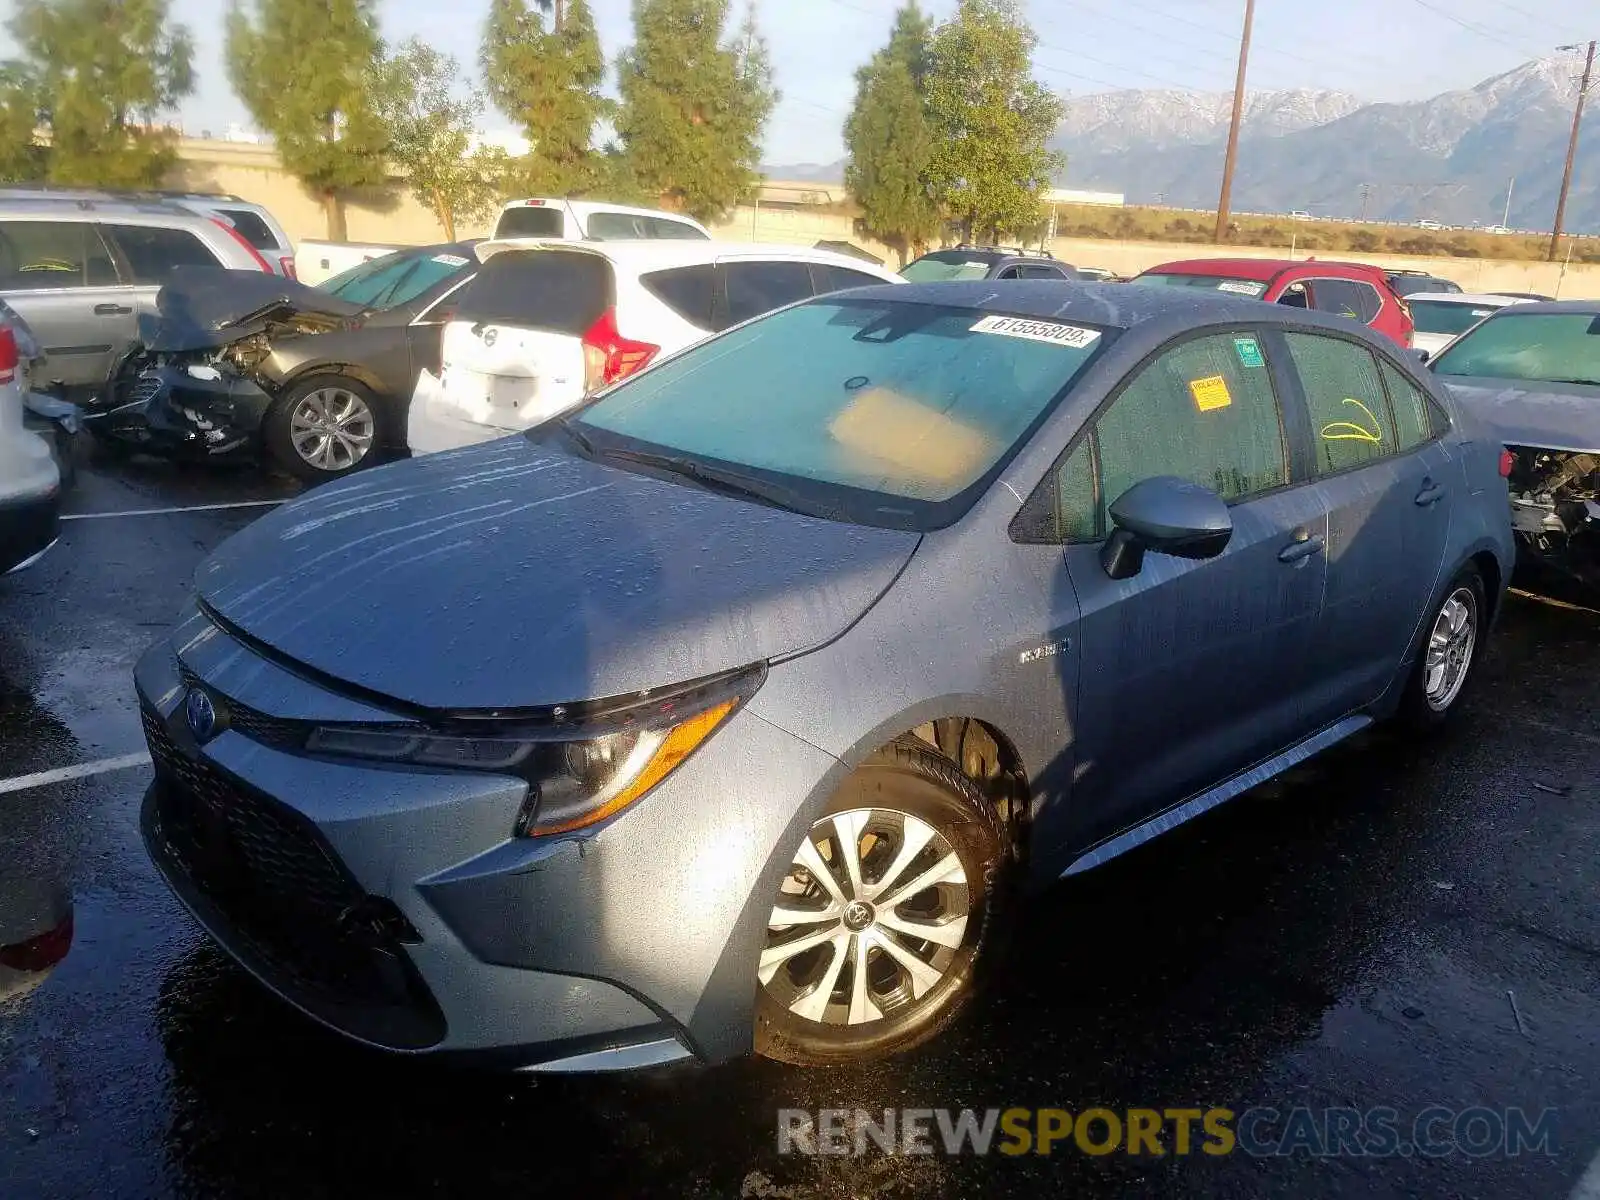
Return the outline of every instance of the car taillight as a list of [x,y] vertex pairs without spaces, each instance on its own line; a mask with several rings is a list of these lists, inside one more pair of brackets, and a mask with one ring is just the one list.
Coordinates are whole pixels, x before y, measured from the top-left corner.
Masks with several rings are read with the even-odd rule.
[[291,256],[281,257],[279,261],[282,275],[287,278],[297,280],[297,270],[295,259]]
[[9,384],[15,380],[19,361],[19,354],[15,335],[9,327],[0,326],[0,384]]
[[270,263],[247,239],[242,236],[232,224],[218,217],[212,217],[211,220],[230,235],[252,258],[261,272],[268,273],[273,273]]
[[1502,478],[1509,478],[1515,465],[1515,455],[1508,449],[1503,449],[1500,457],[1499,466],[1499,472]]
[[640,370],[647,365],[660,350],[658,345],[625,338],[618,332],[615,310],[607,308],[582,337],[586,392],[618,381]]

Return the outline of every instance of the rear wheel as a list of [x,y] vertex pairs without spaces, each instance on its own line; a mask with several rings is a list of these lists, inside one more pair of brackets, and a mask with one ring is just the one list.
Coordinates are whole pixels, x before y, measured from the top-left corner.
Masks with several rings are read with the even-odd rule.
[[1428,619],[1414,669],[1401,705],[1401,718],[1418,730],[1432,730],[1444,724],[1468,685],[1481,643],[1486,607],[1484,586],[1479,571],[1470,565],[1462,570],[1445,590],[1443,598]]
[[368,387],[344,375],[317,375],[298,382],[271,409],[264,424],[265,447],[279,465],[305,482],[316,483],[341,477],[374,462],[379,443],[379,405]]
[[798,1064],[819,1065],[879,1057],[915,1047],[946,1029],[969,999],[999,918],[1005,841],[1000,821],[975,785],[944,756],[910,743],[897,743],[864,764],[845,784],[801,840],[775,900],[758,969],[756,1048],[763,1055]]

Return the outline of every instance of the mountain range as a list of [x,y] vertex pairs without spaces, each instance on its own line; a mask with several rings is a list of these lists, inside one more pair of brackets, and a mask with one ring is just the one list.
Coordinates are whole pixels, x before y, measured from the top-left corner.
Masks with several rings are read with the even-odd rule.
[[[1502,222],[1511,179],[1509,223],[1514,228],[1547,229],[1552,222],[1579,80],[1571,57],[1537,59],[1469,88],[1404,103],[1370,103],[1343,91],[1307,90],[1248,92],[1232,203],[1237,211],[1280,212],[1303,210],[1322,216],[1490,225]],[[1068,156],[1062,186],[1124,193],[1130,203],[1206,208],[1217,203],[1232,94],[1132,89],[1070,97],[1052,146]],[[1581,144],[1566,226],[1574,232],[1600,232],[1600,129],[1592,129]],[[842,164],[764,167],[768,177],[831,182],[842,178]]]

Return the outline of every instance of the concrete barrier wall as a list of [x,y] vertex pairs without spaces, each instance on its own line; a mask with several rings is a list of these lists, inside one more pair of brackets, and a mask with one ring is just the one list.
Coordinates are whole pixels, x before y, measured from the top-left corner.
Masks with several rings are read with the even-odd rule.
[[[180,145],[180,163],[168,186],[230,192],[269,208],[295,241],[326,238],[327,230],[321,203],[282,169],[271,147],[186,138]],[[1356,260],[1389,267],[1428,271],[1456,281],[1467,291],[1488,292],[1499,290],[1558,294],[1563,298],[1600,298],[1600,266],[1556,264],[1460,258],[1440,258],[1324,252],[1315,257]],[[841,213],[801,209],[741,206],[712,230],[719,238],[811,246],[820,241],[850,241],[895,267],[899,259],[889,247],[854,235],[852,218]],[[414,200],[398,179],[388,193],[346,204],[348,235],[351,241],[422,245],[443,240],[445,233],[430,209]],[[1220,249],[1211,245],[1057,238],[1050,244],[1055,257],[1076,265],[1103,267],[1127,276],[1172,259],[1216,256]],[[1287,258],[1288,246],[1278,249],[1254,247],[1225,251],[1236,256]],[[482,223],[458,228],[460,237],[485,236],[490,230]]]

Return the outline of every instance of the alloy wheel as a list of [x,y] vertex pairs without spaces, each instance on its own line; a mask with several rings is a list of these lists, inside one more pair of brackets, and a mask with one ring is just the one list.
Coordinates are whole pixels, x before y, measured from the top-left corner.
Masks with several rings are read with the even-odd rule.
[[308,393],[297,402],[290,416],[289,437],[295,451],[302,460],[321,471],[335,473],[349,470],[359,464],[371,450],[376,435],[376,423],[370,407],[362,397],[344,388],[326,387]]
[[1477,602],[1471,587],[1461,586],[1455,589],[1442,605],[1429,636],[1425,652],[1423,691],[1427,703],[1434,711],[1443,712],[1456,700],[1467,678],[1476,644]]
[[817,821],[803,840],[769,918],[767,941],[757,974],[769,997],[795,1016],[822,1024],[856,1026],[899,1014],[925,997],[946,978],[967,934],[972,898],[964,866],[948,840],[926,821],[907,813],[875,806],[832,814]]

